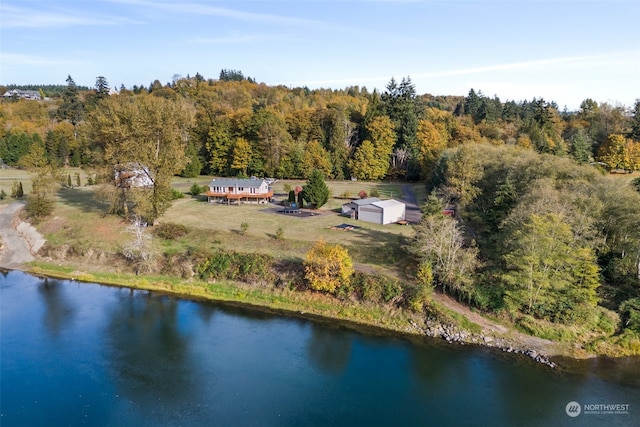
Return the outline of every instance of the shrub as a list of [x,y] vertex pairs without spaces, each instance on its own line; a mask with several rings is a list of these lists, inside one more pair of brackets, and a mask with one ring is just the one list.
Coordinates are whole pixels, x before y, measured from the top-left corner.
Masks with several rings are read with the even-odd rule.
[[535,318],[529,315],[525,315],[517,320],[517,326],[525,332],[531,335],[546,339],[558,341],[574,341],[577,337],[576,331],[566,326]]
[[341,195],[342,198],[349,199],[351,198],[351,192],[349,190],[345,190]]
[[186,195],[182,192],[178,190],[172,188],[171,191],[171,200],[175,200],[184,198],[185,196]]
[[247,231],[249,227],[249,224],[245,222],[242,222],[240,225],[240,232],[242,235],[246,234]]
[[398,280],[376,274],[372,275],[358,272],[353,275],[352,283],[353,289],[357,292],[359,297],[364,301],[379,302],[389,302],[401,296],[403,291]]
[[616,330],[620,322],[620,316],[616,313],[599,306],[600,307],[596,307],[596,311],[594,314],[595,319],[595,323],[594,328],[608,335],[612,335]]
[[188,230],[184,225],[180,224],[167,223],[163,223],[153,227],[153,233],[158,237],[167,240],[174,240],[187,234]]
[[291,184],[287,183],[286,183],[284,185],[284,191],[285,193],[289,193],[292,189]]
[[406,287],[404,294],[404,300],[408,308],[413,311],[419,313],[424,311],[425,307],[429,302],[432,296],[433,290],[431,286],[418,285],[414,286]]
[[358,194],[358,195],[360,199],[364,199],[368,197],[367,192],[365,190],[361,190]]
[[197,265],[196,269],[201,279],[208,280],[215,278],[220,279],[227,279],[248,282],[254,282],[259,281],[269,283],[274,280],[272,269],[274,261],[270,255],[253,253],[241,253],[233,251],[220,251],[209,256]]
[[283,240],[284,238],[284,230],[281,226],[279,227],[278,227],[276,231],[275,236],[277,240]]
[[632,298],[625,301],[620,305],[619,311],[622,318],[623,326],[637,333],[640,333],[640,298]]
[[16,188],[15,195],[16,198],[20,198],[24,197],[24,192],[22,183],[21,181],[17,184]]
[[80,187],[81,185],[81,181],[80,174],[78,173],[75,174],[76,179],[76,183],[77,187]]
[[53,212],[54,208],[54,201],[46,196],[36,193],[28,197],[25,209],[31,217],[37,218],[41,218],[45,217],[49,215]]
[[0,192],[0,200],[4,200],[7,196],[7,193],[3,190],[5,189],[1,189]]
[[378,190],[376,189],[372,189],[369,194],[370,197],[380,197],[380,194]]
[[196,183],[192,183],[194,184],[191,186],[189,191],[192,196],[197,196],[204,192],[206,188],[202,187]]

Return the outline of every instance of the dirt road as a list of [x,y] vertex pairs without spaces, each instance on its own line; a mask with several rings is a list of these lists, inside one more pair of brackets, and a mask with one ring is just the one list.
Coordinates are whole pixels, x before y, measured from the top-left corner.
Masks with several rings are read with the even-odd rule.
[[[16,202],[0,207],[0,237],[2,240],[2,248],[0,252],[0,268],[17,269],[24,263],[34,260],[31,250],[31,246],[24,234],[19,232],[14,226],[14,218],[17,212],[24,207],[24,203],[20,202]],[[20,224],[21,232],[31,227]]]

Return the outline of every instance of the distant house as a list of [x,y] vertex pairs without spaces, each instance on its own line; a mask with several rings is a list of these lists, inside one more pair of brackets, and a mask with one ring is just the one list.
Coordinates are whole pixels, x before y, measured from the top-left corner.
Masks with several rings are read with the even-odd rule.
[[119,188],[138,188],[153,187],[154,181],[151,173],[147,167],[137,162],[129,162],[124,164],[119,164],[114,167],[115,185]]
[[12,89],[7,91],[3,94],[3,98],[18,98],[36,100],[40,100],[42,99],[39,91],[29,90]]
[[364,198],[366,199],[354,200],[342,206],[342,213],[358,220],[378,224],[390,224],[405,220],[405,215],[406,209],[405,204],[394,199],[382,200],[376,198]]
[[232,204],[249,203],[264,204],[269,202],[273,196],[273,192],[270,187],[268,180],[253,177],[249,179],[233,178],[214,178],[209,185],[209,190],[206,194],[209,203],[215,203],[213,202]]

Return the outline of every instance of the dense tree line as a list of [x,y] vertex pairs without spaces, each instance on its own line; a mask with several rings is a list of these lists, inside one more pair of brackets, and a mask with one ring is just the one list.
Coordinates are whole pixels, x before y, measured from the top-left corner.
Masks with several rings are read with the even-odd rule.
[[[605,177],[591,166],[580,166],[572,159],[539,153],[520,147],[473,144],[445,150],[438,159],[430,186],[432,194],[410,249],[420,264],[420,269],[434,272],[424,286],[440,286],[445,290],[485,309],[508,312],[525,323],[537,319],[559,324],[589,326],[595,331],[604,326],[606,316],[600,307],[619,312],[622,321],[620,329],[634,325],[640,293],[640,194],[632,184],[621,185],[616,179]],[[456,217],[443,216],[442,208],[456,207]]]
[[103,76],[97,77],[95,88],[88,89],[77,86],[70,75],[58,97],[46,102],[22,100],[2,103],[0,138],[0,157],[14,166],[34,140],[34,132],[47,144],[47,155],[55,164],[92,165],[105,161],[100,155],[101,145],[95,138],[90,116],[113,98],[153,97],[186,104],[194,111],[195,121],[185,142],[190,160],[182,173],[192,176],[202,173],[228,176],[245,175],[274,176],[284,178],[306,178],[312,170],[319,169],[329,178],[383,179],[387,178],[428,179],[441,153],[446,149],[469,143],[488,143],[496,145],[516,145],[538,152],[570,157],[581,163],[602,162],[605,168],[635,170],[640,168],[640,100],[631,108],[586,99],[577,111],[560,111],[555,103],[539,99],[517,102],[488,97],[472,89],[466,97],[418,95],[410,78],[392,79],[382,93],[355,86],[341,90],[294,88],[261,84],[235,70],[222,70],[218,80],[205,78],[198,73],[194,78],[175,76],[173,81],[164,85],[157,80],[148,85],[134,86],[132,90],[121,88],[119,95],[109,95],[109,84]]

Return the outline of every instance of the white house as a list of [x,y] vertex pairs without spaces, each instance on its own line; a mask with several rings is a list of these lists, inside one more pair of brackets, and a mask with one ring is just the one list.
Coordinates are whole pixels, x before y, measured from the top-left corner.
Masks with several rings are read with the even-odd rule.
[[390,224],[405,220],[405,215],[406,209],[405,204],[394,199],[382,200],[375,198],[368,198],[353,201],[343,205],[342,210],[343,214],[349,215],[353,218],[362,221],[378,224]]
[[5,98],[20,98],[25,99],[40,100],[42,99],[39,91],[31,90],[27,90],[13,89],[5,92],[2,96]]
[[209,190],[206,195],[210,203],[217,202],[221,203],[225,202],[228,204],[233,203],[254,203],[263,204],[269,202],[273,196],[273,192],[270,187],[269,181],[253,177],[249,179],[231,178],[214,178],[209,185]]

